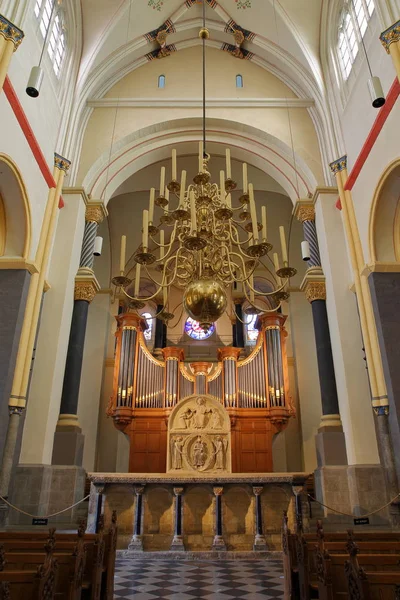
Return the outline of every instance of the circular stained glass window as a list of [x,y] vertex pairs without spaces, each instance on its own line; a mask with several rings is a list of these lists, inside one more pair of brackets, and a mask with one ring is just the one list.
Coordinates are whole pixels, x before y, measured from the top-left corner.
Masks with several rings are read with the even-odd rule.
[[196,340],[204,340],[209,338],[215,331],[215,324],[212,325],[207,333],[201,328],[199,323],[190,317],[188,317],[185,324],[185,332],[192,338]]

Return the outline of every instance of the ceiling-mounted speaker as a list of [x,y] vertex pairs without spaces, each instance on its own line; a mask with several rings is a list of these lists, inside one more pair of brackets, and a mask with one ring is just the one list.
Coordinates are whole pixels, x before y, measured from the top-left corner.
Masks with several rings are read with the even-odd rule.
[[372,101],[372,106],[375,108],[381,108],[386,102],[381,83],[380,78],[376,76],[371,76],[368,81],[368,86],[370,93]]
[[27,95],[33,98],[37,98],[39,95],[44,76],[44,71],[40,66],[36,66],[32,68],[31,72],[26,89]]

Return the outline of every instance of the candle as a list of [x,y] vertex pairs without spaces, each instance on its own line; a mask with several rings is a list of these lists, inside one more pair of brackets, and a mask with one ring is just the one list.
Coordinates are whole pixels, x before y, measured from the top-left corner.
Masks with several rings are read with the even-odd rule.
[[199,144],[199,173],[203,172],[203,160],[204,148],[202,140]]
[[[169,195],[170,193],[168,188],[166,186],[165,191],[165,199],[166,199],[168,203],[169,201]],[[168,213],[167,206],[169,205],[167,205],[164,210],[164,215],[167,215]]]
[[225,202],[225,195],[226,197],[225,190],[225,175],[224,171],[220,171],[220,200],[221,204],[224,204]]
[[165,232],[161,228],[160,233],[160,260],[163,260],[164,256],[165,249],[164,248],[165,241],[164,240]]
[[250,212],[251,216],[253,233],[254,241],[257,242],[259,238],[258,226],[257,219],[255,202],[253,184],[250,183],[248,186],[249,195],[250,199]]
[[262,206],[262,236],[265,241],[267,238],[267,226],[266,211],[266,207],[264,206]]
[[247,167],[247,163],[243,163],[243,194],[247,194],[248,192],[248,178]]
[[165,168],[164,165],[161,169],[160,178],[160,196],[164,196],[165,190]]
[[231,179],[231,158],[230,149],[226,149],[226,173],[227,179]]
[[126,258],[126,237],[124,234],[121,238],[121,242],[120,261],[120,270],[121,274],[123,274],[125,270]]
[[177,153],[176,149],[173,149],[172,152],[172,180],[175,181],[177,180]]
[[197,231],[197,219],[196,212],[195,199],[194,190],[190,190],[190,200],[191,220],[191,229],[193,233]]
[[141,265],[138,263],[137,262],[136,267],[135,285],[134,294],[135,298],[138,298],[139,294],[140,276],[141,269]]
[[286,240],[285,235],[285,231],[283,226],[280,226],[279,229],[281,245],[282,252],[283,264],[288,263],[288,258]]
[[232,206],[231,194],[229,192],[226,197],[226,201],[228,208],[231,208]]
[[150,191],[149,211],[149,222],[152,223],[153,223],[154,213],[154,208],[155,192],[155,188],[151,188]]
[[185,191],[186,185],[186,172],[184,169],[181,174],[181,179],[180,198],[180,204],[183,208],[184,202]]
[[[276,272],[280,269],[278,253],[273,253],[273,259],[275,271]],[[281,279],[278,275],[277,277],[277,282],[280,287],[281,284]]]
[[143,251],[146,252],[148,247],[148,231],[149,215],[149,211],[145,210],[143,212],[143,228],[142,239]]

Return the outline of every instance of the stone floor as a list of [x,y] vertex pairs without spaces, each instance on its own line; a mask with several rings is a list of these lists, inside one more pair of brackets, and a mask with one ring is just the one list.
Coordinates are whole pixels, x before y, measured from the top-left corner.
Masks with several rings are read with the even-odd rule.
[[158,560],[147,558],[135,559],[122,557],[117,560],[115,579],[115,599],[152,600],[158,598],[180,600],[191,600],[197,598],[207,600],[228,600],[240,598],[245,598],[254,600],[263,599],[283,599],[283,582],[282,563],[280,559],[246,560]]

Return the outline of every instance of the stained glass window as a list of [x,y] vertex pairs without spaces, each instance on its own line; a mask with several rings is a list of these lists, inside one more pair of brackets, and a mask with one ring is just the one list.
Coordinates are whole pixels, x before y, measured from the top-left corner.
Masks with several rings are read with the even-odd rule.
[[144,337],[146,341],[150,341],[152,339],[153,319],[151,314],[147,312],[141,315],[146,321],[148,327],[147,328],[144,332]]
[[253,315],[249,314],[251,315],[246,315],[245,321],[246,327],[246,334],[247,342],[251,344],[256,342],[258,335],[258,330],[255,325],[257,320],[257,315]]
[[199,323],[190,317],[188,317],[185,324],[185,332],[192,338],[196,340],[204,340],[209,338],[215,331],[215,325],[213,324],[207,333],[201,328]]

